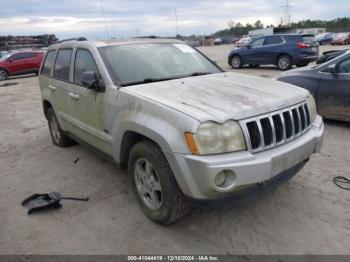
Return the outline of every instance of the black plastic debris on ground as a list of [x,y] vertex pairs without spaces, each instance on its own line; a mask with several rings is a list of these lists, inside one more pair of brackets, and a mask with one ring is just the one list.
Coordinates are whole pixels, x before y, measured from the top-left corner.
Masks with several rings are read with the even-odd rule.
[[0,87],[4,87],[16,85],[19,83],[16,82],[6,82],[8,83],[0,84]]
[[42,210],[47,209],[56,209],[62,207],[60,200],[68,200],[83,201],[87,201],[90,199],[88,198],[82,198],[66,197],[62,197],[61,193],[55,192],[51,192],[53,193],[43,194],[34,194],[31,196],[22,201],[22,206],[28,209],[28,214],[32,214],[33,212]]

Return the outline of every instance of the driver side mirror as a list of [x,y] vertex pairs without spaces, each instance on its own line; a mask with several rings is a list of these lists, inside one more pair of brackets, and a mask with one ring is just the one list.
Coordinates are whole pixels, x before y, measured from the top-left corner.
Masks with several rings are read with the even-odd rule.
[[247,49],[251,49],[253,47],[249,44],[247,44],[246,47]]
[[102,79],[99,79],[95,73],[96,72],[91,71],[87,71],[83,72],[81,83],[88,89],[94,89],[98,91],[100,91],[104,90],[104,85]]
[[332,64],[328,66],[327,69],[328,72],[333,74],[337,74],[339,69],[339,65],[337,64]]

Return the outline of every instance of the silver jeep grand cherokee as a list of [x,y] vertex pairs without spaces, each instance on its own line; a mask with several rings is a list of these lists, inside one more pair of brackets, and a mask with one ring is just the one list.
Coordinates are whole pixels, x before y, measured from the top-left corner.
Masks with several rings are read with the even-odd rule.
[[201,53],[180,41],[148,39],[121,41],[68,41],[50,46],[40,72],[40,83],[44,112],[47,119],[53,143],[62,147],[71,146],[75,141],[86,144],[100,152],[128,170],[135,193],[145,214],[154,221],[163,224],[175,222],[190,209],[189,199],[203,200],[220,198],[232,195],[243,188],[256,186],[283,176],[295,174],[311,155],[320,150],[324,128],[322,118],[316,114],[315,101],[306,90],[285,83],[234,73],[224,72]]

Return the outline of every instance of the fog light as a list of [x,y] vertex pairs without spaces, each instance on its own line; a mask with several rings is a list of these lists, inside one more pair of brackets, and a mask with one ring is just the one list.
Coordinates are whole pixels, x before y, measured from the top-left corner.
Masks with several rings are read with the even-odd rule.
[[223,185],[225,183],[226,179],[226,173],[225,171],[221,171],[221,172],[217,174],[215,178],[215,182],[216,186],[220,186],[219,187]]
[[236,178],[236,176],[234,172],[230,170],[223,170],[216,175],[215,180],[215,184],[218,188],[222,190],[226,190],[230,189],[234,186]]

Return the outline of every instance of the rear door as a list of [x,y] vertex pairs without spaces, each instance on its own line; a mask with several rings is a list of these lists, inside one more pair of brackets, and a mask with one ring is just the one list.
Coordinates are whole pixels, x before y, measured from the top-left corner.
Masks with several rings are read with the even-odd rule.
[[102,79],[100,72],[95,59],[89,49],[81,48],[76,48],[73,75],[73,87],[71,95],[76,97],[76,128],[75,132],[78,137],[108,155],[112,156],[112,151],[111,136],[105,128],[104,118],[105,114],[105,92],[92,89],[87,89],[82,83],[82,76],[85,71],[93,71],[99,79]]
[[321,73],[322,77],[319,88],[317,98],[318,108],[319,112],[322,116],[346,121],[350,121],[350,56],[340,62],[339,67],[339,71],[336,73],[331,73],[325,72]]
[[64,48],[58,50],[54,65],[52,78],[50,80],[48,87],[54,94],[55,97],[54,102],[54,107],[56,115],[59,119],[58,119],[61,127],[64,131],[68,132],[73,133],[74,129],[73,121],[75,113],[75,101],[71,99],[69,95],[70,91],[71,79],[71,68],[73,49],[71,48]]
[[263,47],[261,49],[261,56],[264,64],[275,64],[277,60],[277,58],[281,51],[279,47],[281,47],[284,43],[285,45],[285,41],[281,36],[277,35],[273,35],[269,36],[266,36],[265,38]]

